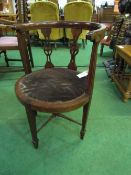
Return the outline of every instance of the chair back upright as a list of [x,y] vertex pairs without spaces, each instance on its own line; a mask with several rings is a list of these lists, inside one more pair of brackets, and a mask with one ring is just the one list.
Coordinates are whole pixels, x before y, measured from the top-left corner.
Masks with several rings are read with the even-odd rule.
[[[35,22],[50,21],[59,21],[59,11],[58,7],[55,3],[47,1],[43,2],[45,1],[41,1],[39,2],[33,3],[30,8],[31,20],[31,22]],[[59,39],[63,37],[62,31],[59,29],[55,29],[53,28],[51,32],[50,40],[51,38],[51,40],[55,40]],[[43,34],[42,34],[41,30],[38,30],[39,38],[41,39],[45,39]]]
[[[73,2],[67,3],[64,8],[64,17],[66,21],[91,21],[91,19],[93,12],[93,7],[91,3],[82,1],[75,1]],[[72,35],[70,29],[66,29],[66,36],[68,39],[72,39]],[[83,30],[79,38],[84,39],[85,39],[88,31],[87,30]]]

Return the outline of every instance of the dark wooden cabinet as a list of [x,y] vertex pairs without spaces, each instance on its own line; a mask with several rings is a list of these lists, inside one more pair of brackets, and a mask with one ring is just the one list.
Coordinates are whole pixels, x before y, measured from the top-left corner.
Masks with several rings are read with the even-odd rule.
[[101,7],[99,10],[99,22],[104,23],[112,23],[114,19],[114,6],[111,6],[107,7]]
[[1,0],[0,3],[0,11],[3,11],[3,4]]

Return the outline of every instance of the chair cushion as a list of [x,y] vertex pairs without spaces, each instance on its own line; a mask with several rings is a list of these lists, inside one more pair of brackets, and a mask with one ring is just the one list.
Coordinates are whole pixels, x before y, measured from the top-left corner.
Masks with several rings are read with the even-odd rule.
[[[90,2],[78,1],[72,1],[74,2],[67,3],[64,8],[64,19],[67,21],[91,21],[91,19],[93,11],[93,7],[91,3]],[[71,29],[66,29],[65,32],[66,32],[66,36],[68,39],[72,39],[73,38],[72,34]],[[87,30],[82,30],[82,32],[79,37],[81,39],[86,39],[86,35],[87,35],[89,31]]]
[[0,49],[2,49],[2,48],[6,50],[7,48],[10,49],[13,47],[18,47],[18,44],[17,37],[13,36],[14,37],[8,36],[4,36],[6,37],[0,37]]
[[75,109],[79,107],[84,104],[86,104],[89,98],[87,94],[87,89],[84,87],[87,87],[87,77],[82,78],[78,78],[77,76],[78,72],[71,70],[63,68],[53,68],[51,69],[45,69],[31,73],[31,74],[25,76],[19,80],[16,84],[16,93],[20,101],[25,104],[30,104],[36,109],[40,111],[49,112],[53,112],[70,111],[70,109]]
[[[31,17],[31,22],[49,21],[59,21],[59,10],[57,5],[51,2],[47,1],[39,1],[41,2],[37,2],[32,4],[30,9]],[[62,38],[63,36],[63,30],[58,28],[52,28],[50,38],[52,40],[57,40]],[[45,39],[44,35],[42,34],[41,30],[38,30],[39,38],[43,40],[44,39]]]

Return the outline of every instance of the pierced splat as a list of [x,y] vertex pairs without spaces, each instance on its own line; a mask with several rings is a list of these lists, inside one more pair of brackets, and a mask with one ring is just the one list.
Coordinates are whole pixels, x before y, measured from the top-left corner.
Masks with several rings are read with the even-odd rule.
[[50,68],[54,67],[53,63],[51,61],[52,47],[50,41],[51,28],[45,28],[40,31],[43,33],[43,34],[45,38],[45,40],[43,49],[46,56],[47,61],[46,59],[45,69],[46,68]]
[[76,55],[78,54],[79,50],[79,46],[77,42],[78,39],[80,34],[81,34],[82,30],[80,29],[76,29],[72,28],[71,30],[72,32],[73,40],[71,44],[70,45],[70,51],[71,57],[70,62],[68,66],[68,68],[73,70],[77,70],[77,67],[75,61]]

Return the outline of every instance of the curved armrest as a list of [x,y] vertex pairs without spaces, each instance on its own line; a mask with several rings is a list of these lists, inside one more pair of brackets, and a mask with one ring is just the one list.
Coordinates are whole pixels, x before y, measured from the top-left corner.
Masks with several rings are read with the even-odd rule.
[[26,31],[33,30],[45,28],[68,28],[81,29],[81,30],[85,29],[90,31],[88,36],[86,37],[91,40],[95,40],[96,42],[100,42],[104,37],[105,36],[106,26],[102,24],[89,22],[83,22],[85,21],[81,22],[67,21],[60,21],[56,22],[44,21],[43,22],[29,23],[21,24],[17,24],[13,26],[13,30],[14,29],[18,31],[23,31],[21,30]]

